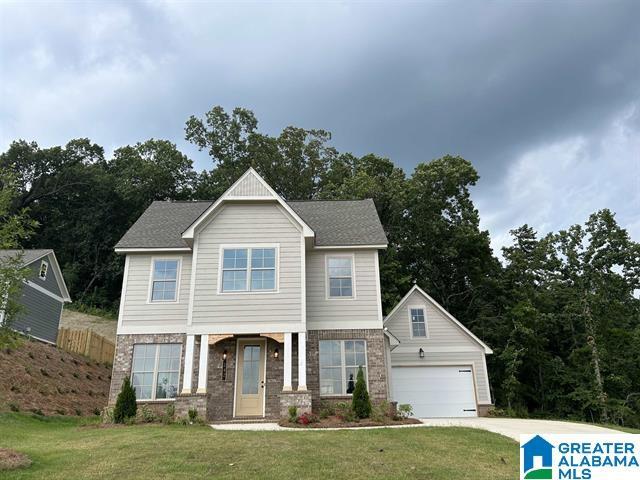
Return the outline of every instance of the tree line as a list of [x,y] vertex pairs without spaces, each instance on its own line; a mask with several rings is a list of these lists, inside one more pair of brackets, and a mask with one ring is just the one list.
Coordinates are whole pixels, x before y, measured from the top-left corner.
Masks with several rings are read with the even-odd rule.
[[[5,230],[16,232],[8,236],[0,225],[0,247],[54,248],[75,303],[116,312],[119,301],[124,260],[113,252],[114,245],[153,200],[215,200],[251,165],[284,199],[373,199],[390,244],[380,257],[383,308],[388,312],[415,282],[492,347],[495,353],[488,358],[493,397],[498,407],[510,414],[556,417],[640,425],[640,244],[633,241],[608,209],[595,212],[586,221],[562,231],[540,235],[526,224],[512,231],[512,243],[501,251],[501,261],[491,249],[489,233],[480,229],[480,218],[469,191],[480,179],[472,163],[460,157],[448,156],[418,164],[409,175],[388,159],[372,154],[359,157],[332,148],[330,132],[288,126],[277,137],[261,133],[254,113],[239,107],[230,112],[215,106],[201,118],[193,116],[186,121],[185,138],[211,157],[211,168],[197,173],[191,160],[169,141],[153,139],[115,150],[107,159],[103,148],[87,139],[75,139],[63,146],[42,148],[34,142],[16,141],[0,156],[0,216]],[[21,221],[25,231],[7,225]]]

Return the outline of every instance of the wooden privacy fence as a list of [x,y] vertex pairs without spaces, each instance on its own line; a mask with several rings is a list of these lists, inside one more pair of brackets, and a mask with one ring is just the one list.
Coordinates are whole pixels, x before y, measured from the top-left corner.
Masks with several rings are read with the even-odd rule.
[[104,337],[95,333],[90,330],[73,330],[65,328],[60,328],[58,332],[57,343],[58,347],[70,352],[82,354],[96,361],[101,362],[113,363],[115,349],[115,345]]

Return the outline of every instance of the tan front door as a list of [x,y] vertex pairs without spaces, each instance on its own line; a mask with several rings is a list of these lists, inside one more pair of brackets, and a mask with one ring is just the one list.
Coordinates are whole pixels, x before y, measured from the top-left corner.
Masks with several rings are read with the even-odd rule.
[[264,412],[265,361],[266,349],[266,342],[262,339],[252,340],[238,340],[236,399],[235,416],[263,416]]

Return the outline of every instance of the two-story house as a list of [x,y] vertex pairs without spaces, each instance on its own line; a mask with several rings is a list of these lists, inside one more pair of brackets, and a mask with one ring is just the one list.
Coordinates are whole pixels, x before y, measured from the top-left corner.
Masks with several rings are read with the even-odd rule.
[[401,341],[384,328],[381,302],[378,251],[387,247],[387,240],[372,201],[285,201],[251,168],[215,202],[154,202],[116,245],[116,251],[126,256],[110,400],[114,403],[125,375],[131,377],[138,401],[159,405],[173,401],[180,416],[193,407],[209,420],[255,417],[278,418],[293,404],[302,412],[318,405],[321,400],[349,400],[358,368],[363,367],[373,401],[391,399],[389,376],[393,370],[391,350]]

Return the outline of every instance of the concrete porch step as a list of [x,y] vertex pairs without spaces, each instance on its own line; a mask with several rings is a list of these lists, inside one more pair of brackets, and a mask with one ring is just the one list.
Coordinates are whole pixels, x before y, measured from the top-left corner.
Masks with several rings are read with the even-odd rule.
[[255,417],[236,417],[231,420],[217,421],[216,424],[242,424],[263,423],[273,423],[278,421],[278,419],[271,418]]

